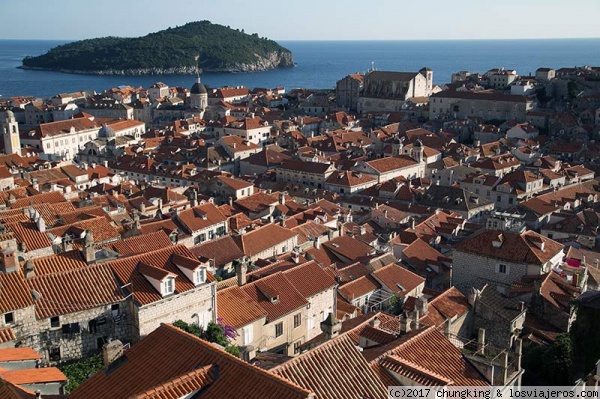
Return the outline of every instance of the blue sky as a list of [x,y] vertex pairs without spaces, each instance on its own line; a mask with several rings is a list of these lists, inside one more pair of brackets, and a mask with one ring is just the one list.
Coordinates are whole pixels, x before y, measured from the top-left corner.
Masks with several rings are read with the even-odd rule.
[[431,0],[427,1],[383,0],[308,0],[300,1],[278,0],[103,0],[99,1],[65,0],[58,1],[38,0],[0,0],[0,39],[78,39],[108,36],[140,36],[151,32],[197,20],[205,20],[241,29],[277,40],[383,40],[561,38],[600,37],[600,0]]

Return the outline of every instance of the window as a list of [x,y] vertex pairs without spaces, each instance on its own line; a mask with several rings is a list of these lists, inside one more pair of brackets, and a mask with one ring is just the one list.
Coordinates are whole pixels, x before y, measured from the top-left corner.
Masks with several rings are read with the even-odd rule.
[[253,327],[252,325],[248,325],[248,326],[243,327],[243,343],[244,345],[248,345],[252,343],[253,341]]
[[60,327],[60,321],[59,316],[54,316],[56,317],[51,317],[50,322],[50,327],[52,328],[56,328]]
[[509,268],[507,265],[503,264],[499,264],[498,263],[496,272],[500,274],[509,274]]
[[111,305],[111,312],[113,316],[114,317],[119,316],[120,311],[119,304],[115,304]]
[[299,313],[295,315],[294,316],[294,328],[301,326],[302,322],[302,318],[300,313]]
[[60,361],[61,359],[60,347],[55,347],[53,348],[49,348],[49,359],[52,361]]
[[14,314],[11,312],[4,314],[4,321],[5,325],[9,325],[14,323]]
[[164,282],[164,295],[172,294],[174,290],[174,279],[172,278],[167,278]]
[[200,268],[196,270],[195,276],[196,284],[204,283],[206,280],[206,269],[204,268]]
[[301,343],[302,342],[299,341],[295,342],[293,348],[294,346],[294,354],[296,354],[300,353],[300,349]]
[[307,329],[310,330],[314,329],[315,327],[314,319],[313,317],[309,317],[308,319],[307,317]]
[[279,337],[283,335],[283,322],[281,322],[275,325],[275,337]]
[[283,246],[281,250],[282,254],[283,253],[287,252],[287,246]]

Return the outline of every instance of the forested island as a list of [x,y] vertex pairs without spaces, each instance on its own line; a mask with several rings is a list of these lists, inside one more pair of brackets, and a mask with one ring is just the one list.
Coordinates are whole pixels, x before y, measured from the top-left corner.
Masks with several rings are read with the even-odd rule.
[[23,59],[21,68],[59,71],[73,73],[119,75],[181,74],[195,73],[197,64],[195,60],[196,55],[200,55],[199,66],[205,71],[215,71],[240,72],[259,71],[282,67],[290,67],[294,65],[291,52],[274,41],[254,34],[247,34],[242,30],[233,29],[206,21],[198,21],[135,38],[109,37],[82,40],[58,46],[39,56],[28,56]]

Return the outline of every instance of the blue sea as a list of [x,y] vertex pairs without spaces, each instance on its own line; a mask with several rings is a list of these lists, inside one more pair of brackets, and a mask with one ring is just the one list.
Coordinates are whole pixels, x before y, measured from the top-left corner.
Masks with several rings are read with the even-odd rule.
[[[449,82],[452,73],[461,70],[484,72],[495,67],[515,69],[519,75],[533,74],[538,67],[558,68],[586,65],[600,66],[600,39],[528,39],[522,40],[405,41],[280,41],[279,43],[293,52],[296,67],[292,68],[250,73],[207,73],[202,76],[203,82],[212,87],[242,85],[249,88],[282,86],[289,90],[295,88],[334,88],[336,81],[350,73],[363,72],[369,69],[373,62],[376,70],[415,71],[426,66],[433,70],[435,83],[439,84]],[[68,74],[56,72],[22,70],[17,68],[25,56],[39,55],[66,41],[26,40],[0,40],[0,96],[9,97],[20,95],[31,95],[39,97],[49,97],[59,93],[83,90],[101,90],[122,85],[147,87],[156,81],[162,81],[170,86],[192,87],[194,75],[136,76],[104,76]]]

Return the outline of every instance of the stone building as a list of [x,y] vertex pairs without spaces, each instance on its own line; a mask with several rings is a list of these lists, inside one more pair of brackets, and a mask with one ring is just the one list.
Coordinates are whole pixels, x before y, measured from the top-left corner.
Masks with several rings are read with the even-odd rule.
[[216,279],[206,270],[209,264],[201,262],[182,244],[171,247],[108,262],[107,264],[113,271],[127,296],[129,311],[131,315],[131,340],[136,341],[148,334],[165,322],[171,323],[177,320],[182,320],[188,323],[203,326],[216,319]]
[[359,113],[400,111],[405,101],[410,98],[419,97],[429,97],[433,89],[433,72],[428,68],[423,68],[418,72],[401,72],[379,71],[373,70],[366,74],[364,78],[363,90],[361,96],[358,100],[357,109]]
[[500,290],[506,289],[514,281],[526,275],[541,275],[550,271],[561,262],[563,254],[563,245],[532,231],[528,231],[520,234],[495,230],[487,230],[456,245],[453,251],[453,284],[466,295],[472,287],[479,287],[487,283],[498,285]]
[[504,120],[515,119],[520,122],[526,121],[526,113],[534,108],[534,101],[524,96],[505,94],[500,94],[490,91],[479,92],[457,91],[446,90],[432,95],[430,99],[430,118],[435,119],[446,116],[451,116],[458,118],[479,117],[485,120],[499,119]]
[[336,106],[353,111],[357,111],[358,101],[359,97],[363,88],[364,74],[349,74],[336,83]]

